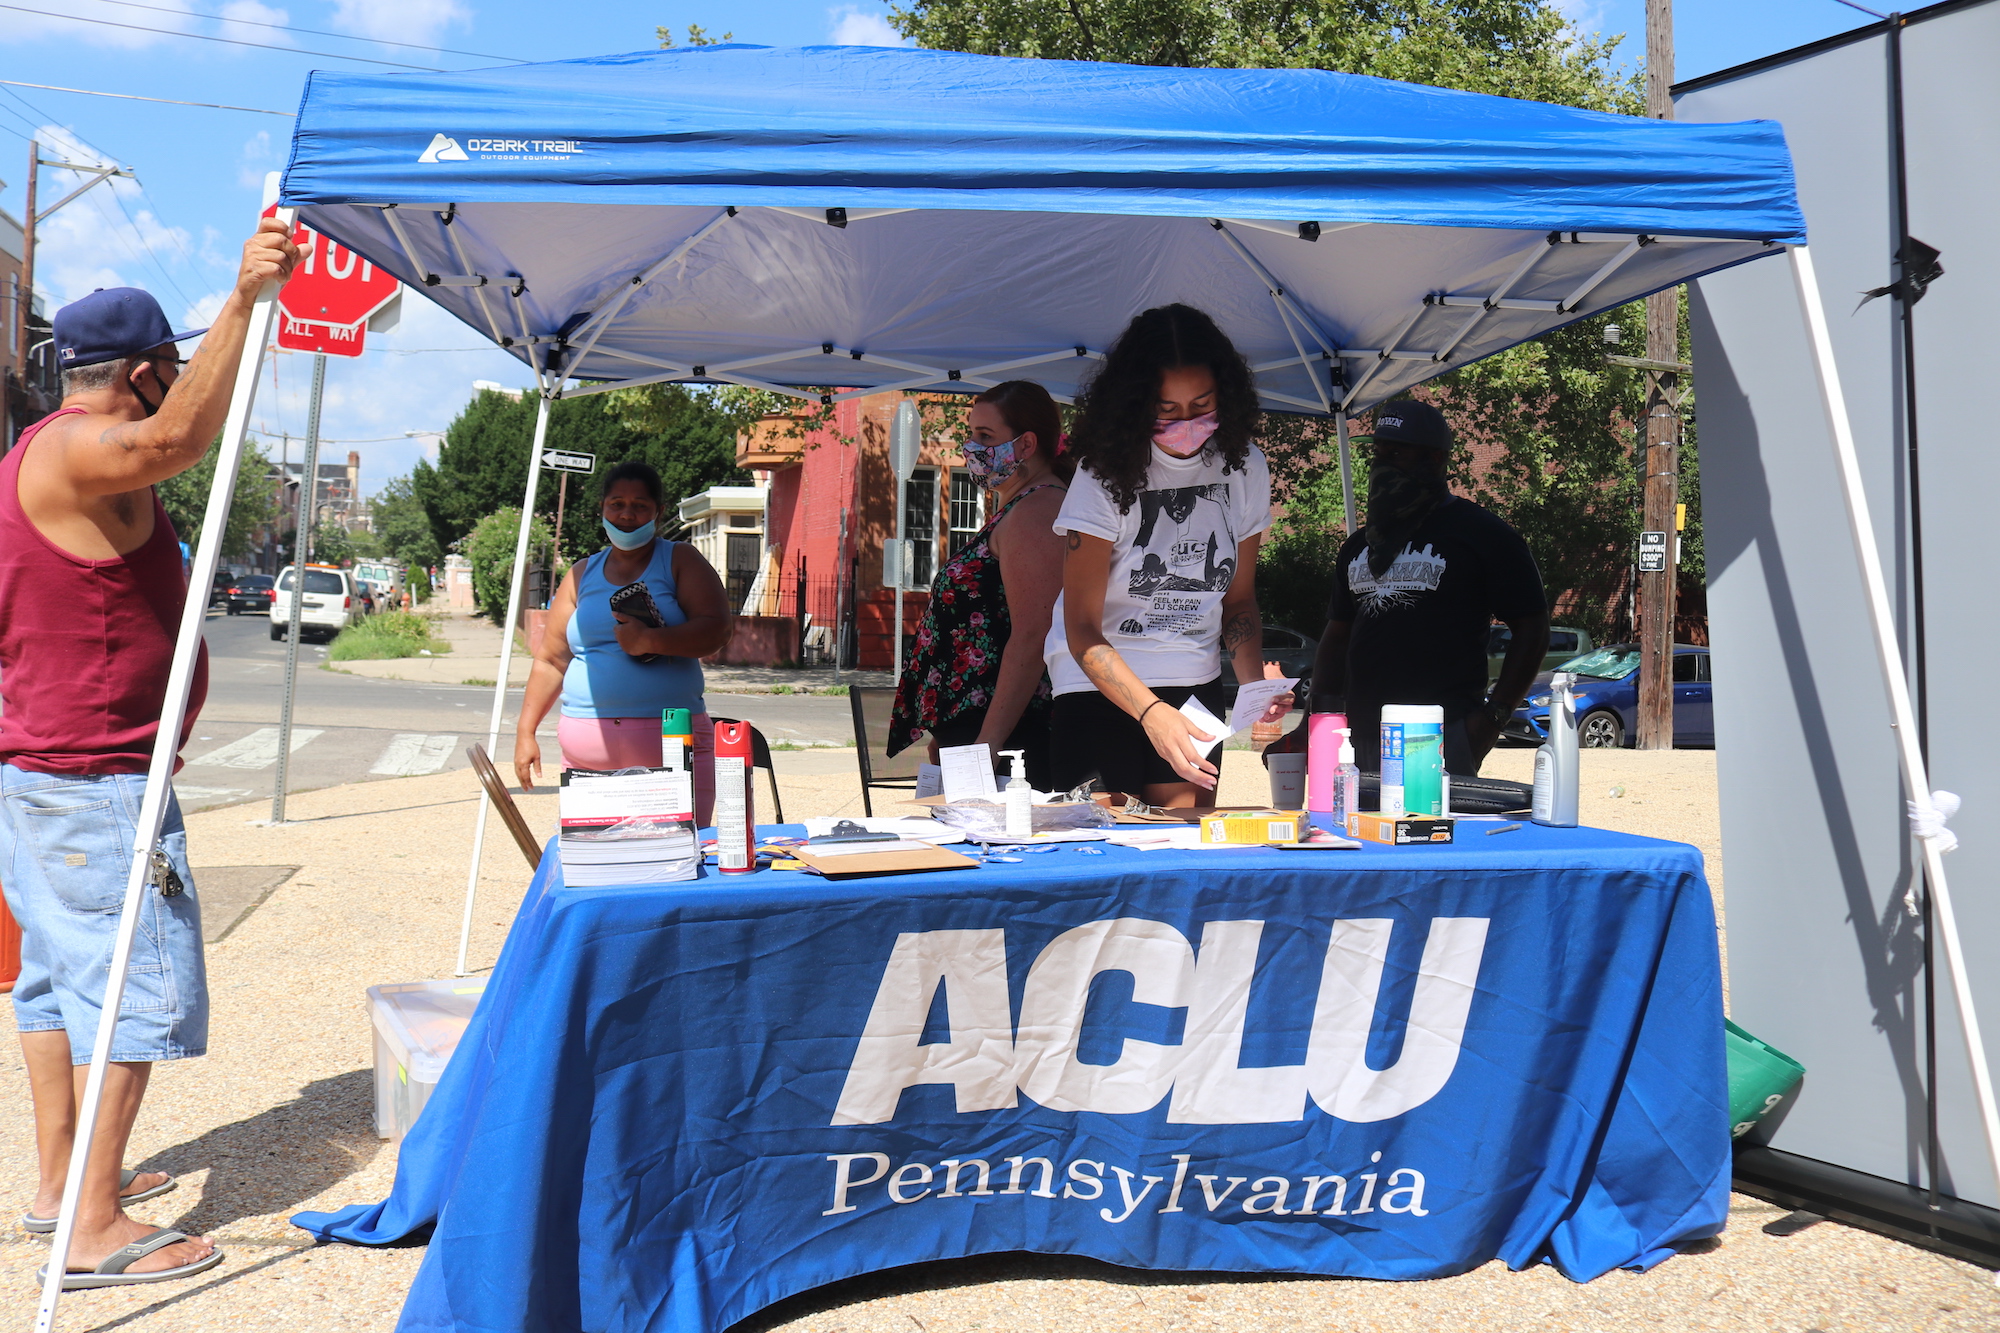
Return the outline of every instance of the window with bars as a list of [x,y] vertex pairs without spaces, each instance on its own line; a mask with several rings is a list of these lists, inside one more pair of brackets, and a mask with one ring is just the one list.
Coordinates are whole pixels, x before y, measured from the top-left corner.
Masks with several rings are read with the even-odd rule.
[[908,587],[927,588],[935,574],[939,511],[936,470],[931,468],[919,468],[913,472],[905,487],[904,536],[911,541],[913,549],[912,569]]
[[949,504],[949,531],[948,554],[955,555],[964,548],[977,533],[984,521],[984,489],[970,472],[962,469],[951,472]]

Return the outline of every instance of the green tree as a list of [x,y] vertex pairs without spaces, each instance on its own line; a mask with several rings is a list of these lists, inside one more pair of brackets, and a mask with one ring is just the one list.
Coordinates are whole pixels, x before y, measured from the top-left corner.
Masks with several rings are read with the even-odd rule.
[[[464,552],[471,566],[475,602],[480,612],[497,621],[504,620],[513,567],[515,548],[520,533],[520,511],[518,507],[508,507],[491,514],[480,522],[464,543]],[[553,551],[552,535],[547,524],[538,516],[529,530],[529,569],[546,566]]]
[[1637,77],[1618,72],[1610,62],[1621,38],[1587,38],[1545,0],[918,0],[907,6],[891,5],[890,23],[921,46],[1004,56],[1105,61],[1146,65],[1326,69],[1609,111],[1637,112],[1643,102]]
[[[750,475],[734,466],[735,432],[760,409],[749,401],[674,385],[656,385],[558,401],[552,405],[546,447],[589,452],[597,457],[597,477],[615,463],[633,458],[650,463],[662,473],[669,522],[680,500],[714,484],[747,484]],[[452,549],[487,516],[507,506],[517,507],[524,490],[537,402],[529,395],[518,401],[487,390],[468,403],[448,429],[435,464],[420,460],[409,479],[409,498],[422,512],[438,551]],[[571,477],[564,520],[563,551],[571,557],[604,545],[595,509],[596,479]],[[535,513],[553,524],[561,483],[558,474],[549,473],[539,486]],[[406,505],[397,522],[412,517]]]
[[441,563],[443,556],[426,513],[409,476],[391,478],[369,502],[372,526],[382,554],[404,562],[409,574],[407,585],[415,602],[428,601],[431,591],[427,571]]
[[[687,30],[689,47],[699,47],[723,44],[733,41],[733,32],[725,32],[719,39],[708,36],[706,29],[697,24],[689,24]],[[675,44],[671,26],[659,25],[654,31],[661,49],[672,48]]]
[[322,521],[311,524],[310,563],[327,565],[346,566],[352,563],[357,553],[350,535],[344,526],[337,522]]
[[[225,526],[221,552],[225,561],[249,555],[254,534],[277,516],[272,462],[254,437],[245,440],[228,518]],[[180,539],[193,549],[200,539],[219,452],[219,440],[190,469],[158,484],[156,490]]]

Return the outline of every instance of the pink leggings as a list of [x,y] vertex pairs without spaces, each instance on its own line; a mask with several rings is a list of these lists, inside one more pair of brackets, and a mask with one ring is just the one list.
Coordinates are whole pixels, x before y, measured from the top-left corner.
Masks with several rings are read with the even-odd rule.
[[[564,716],[558,721],[557,736],[563,767],[605,770],[639,766],[658,767],[663,757],[659,718],[654,717],[589,719]],[[714,728],[707,713],[695,713],[692,718],[693,751],[692,765],[697,827],[706,827],[712,823],[714,799]]]

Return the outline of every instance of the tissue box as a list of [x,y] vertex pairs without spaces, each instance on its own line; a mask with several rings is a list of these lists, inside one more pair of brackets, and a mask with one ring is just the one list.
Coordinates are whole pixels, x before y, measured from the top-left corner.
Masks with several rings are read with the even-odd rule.
[[1309,827],[1306,814],[1295,811],[1260,810],[1247,812],[1220,812],[1200,818],[1201,842],[1205,844],[1255,844],[1296,842]]
[[1361,840],[1393,845],[1428,843],[1451,843],[1454,839],[1454,823],[1452,819],[1433,816],[1389,816],[1379,812],[1356,812],[1347,814],[1348,836]]

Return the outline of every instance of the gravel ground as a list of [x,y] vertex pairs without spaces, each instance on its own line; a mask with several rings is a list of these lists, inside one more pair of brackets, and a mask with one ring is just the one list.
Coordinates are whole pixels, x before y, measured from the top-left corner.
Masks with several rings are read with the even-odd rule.
[[[134,1210],[144,1220],[213,1235],[230,1256],[222,1267],[182,1284],[66,1295],[64,1330],[389,1330],[423,1251],[314,1246],[284,1221],[294,1211],[383,1198],[394,1176],[395,1149],[372,1135],[371,1046],[363,993],[368,984],[447,975],[454,959],[475,789],[461,772],[332,788],[293,798],[294,823],[280,830],[254,826],[254,806],[206,811],[188,820],[196,867],[300,867],[210,950],[213,1055],[159,1067],[127,1164],[174,1171],[182,1188]],[[1629,1327],[1777,1330],[1990,1330],[2000,1325],[2000,1296],[1983,1270],[1828,1222],[1781,1240],[1759,1230],[1780,1211],[1739,1195],[1727,1234],[1644,1275],[1617,1273],[1580,1287],[1543,1268],[1515,1274],[1494,1263],[1457,1278],[1409,1284],[1134,1272],[1074,1259],[1004,1256],[894,1270],[806,1293],[745,1322],[742,1333],[949,1333],[977,1329],[1059,1330],[1308,1328],[1334,1330],[1530,1329],[1589,1332]],[[1689,841],[1702,849],[1720,887],[1712,753],[1586,752],[1582,814],[1594,824]],[[851,750],[779,754],[787,816],[859,811]],[[526,866],[497,824],[489,830],[472,950],[474,967],[492,961],[525,882]],[[0,1185],[17,1208],[33,1193],[33,1146],[18,1048],[0,1054],[0,1080],[17,1111],[0,1122]],[[29,1325],[47,1242],[17,1232],[0,1243],[0,1323]],[[1254,757],[1238,751],[1225,761],[1224,800],[1252,804],[1267,795]],[[1487,774],[1526,779],[1529,751],[1499,751]],[[534,828],[553,827],[553,799],[544,791],[521,802]]]

